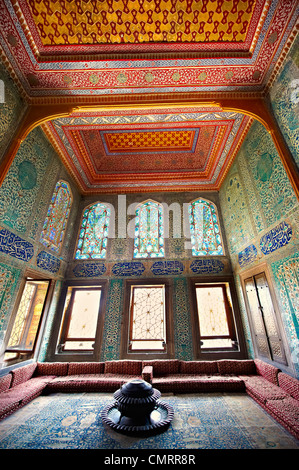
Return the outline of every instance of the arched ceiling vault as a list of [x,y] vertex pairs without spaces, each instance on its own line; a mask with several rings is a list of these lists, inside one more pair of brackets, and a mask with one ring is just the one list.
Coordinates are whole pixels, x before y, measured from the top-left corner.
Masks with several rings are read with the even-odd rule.
[[296,35],[297,2],[292,0],[73,0],[4,0],[0,5],[0,46],[2,58],[28,105],[27,114],[0,168],[3,179],[21,142],[34,127],[41,126],[83,194],[153,191],[218,190],[254,119],[260,120],[272,135],[297,194],[298,186],[296,170],[269,110],[265,97]]

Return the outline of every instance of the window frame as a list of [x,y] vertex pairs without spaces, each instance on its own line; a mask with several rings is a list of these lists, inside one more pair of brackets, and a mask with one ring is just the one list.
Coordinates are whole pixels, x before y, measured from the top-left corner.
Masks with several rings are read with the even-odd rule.
[[[245,358],[248,356],[241,317],[234,280],[232,275],[220,275],[217,277],[191,277],[189,280],[189,284],[191,295],[191,321],[193,344],[193,353],[195,359],[203,359],[208,360],[228,358],[227,359]],[[229,314],[228,327],[231,335],[230,338],[232,341],[232,347],[228,348],[201,348],[201,344],[202,338],[200,334],[200,328],[196,294],[196,286],[210,286],[208,287],[223,285],[227,284],[230,292],[231,302],[231,311]]]
[[[165,217],[163,204],[161,202],[151,199],[147,199],[137,204],[135,211],[135,217],[134,221],[135,225],[135,231],[134,229],[135,234],[133,240],[133,253],[132,258],[137,261],[140,260],[157,260],[165,258],[165,247],[164,226],[165,222],[164,217]],[[155,204],[157,206],[158,216],[158,239],[159,250],[163,247],[163,256],[156,253],[152,257],[148,252],[145,257],[141,255],[139,249],[137,254],[135,256],[135,249],[137,241],[140,239],[140,226],[136,229],[136,221],[137,217],[141,218],[140,217],[140,212],[143,206],[149,203]],[[162,222],[160,225],[159,222],[160,212],[162,216]],[[160,237],[164,240],[162,246],[159,242]],[[138,231],[136,236],[136,230]]]
[[[111,225],[111,208],[109,203],[100,201],[96,201],[87,205],[83,207],[81,214],[80,221],[78,226],[76,239],[73,257],[74,260],[79,262],[79,261],[83,262],[90,261],[97,262],[105,260],[107,257],[109,238],[109,233]],[[99,205],[105,206],[105,210],[109,210],[110,212],[108,216],[106,214],[106,222],[108,219],[107,230],[107,236],[102,235],[102,247],[101,252],[103,249],[103,243],[106,238],[105,255],[101,257],[99,256],[93,257],[90,255],[85,258],[77,257],[77,252],[79,249],[82,253],[82,248],[84,244],[84,240],[86,236],[86,227],[83,227],[84,214],[87,209],[90,212],[91,207]],[[80,232],[84,229],[83,243],[81,249],[78,248],[78,245],[80,237]]]
[[[56,320],[54,324],[47,353],[47,360],[50,361],[83,361],[87,359],[90,361],[100,361],[100,355],[103,339],[104,320],[107,298],[107,290],[108,282],[105,278],[104,280],[90,281],[86,280],[82,281],[70,280],[65,281],[62,287],[56,311]],[[96,331],[93,350],[63,350],[61,346],[62,342],[61,340],[64,336],[71,313],[71,309],[65,316],[65,302],[69,287],[74,287],[75,289],[86,288],[101,288],[101,295],[97,321]]]
[[[75,342],[91,342],[95,343],[96,339],[96,334],[98,325],[100,308],[101,304],[101,299],[103,291],[102,287],[98,286],[72,286],[72,291],[70,295],[69,303],[66,308],[63,315],[63,321],[61,330],[61,334],[59,339],[61,350],[62,352],[75,353],[91,353],[94,348],[90,349],[73,349],[70,347],[67,349],[65,349],[65,344]],[[95,336],[91,338],[79,337],[73,337],[69,336],[69,331],[72,318],[73,309],[75,300],[75,294],[80,291],[100,291],[101,293],[97,315],[96,325],[95,332]]]
[[[226,255],[225,251],[224,240],[222,233],[221,226],[221,222],[217,205],[212,201],[202,197],[198,197],[188,203],[189,231],[190,229],[190,240],[191,254],[192,258],[207,257],[224,256]],[[206,202],[208,206],[212,207],[215,213],[217,220],[218,230],[218,234],[220,238],[220,242],[218,246],[220,246],[222,250],[222,253],[205,253],[195,254],[193,253],[195,246],[192,242],[192,226],[191,217],[194,221],[193,210],[193,205],[200,201]],[[215,224],[212,220],[213,226],[213,230],[216,237],[215,230]]]
[[[240,278],[244,301],[250,330],[252,343],[255,356],[260,358],[265,361],[269,361],[277,366],[277,367],[293,373],[291,367],[292,361],[290,357],[290,353],[284,327],[278,302],[277,301],[274,288],[268,266],[266,263],[260,263],[259,265],[248,269],[240,274]],[[247,296],[245,281],[249,278],[256,276],[264,272],[268,286],[274,312],[274,320],[277,330],[278,336],[280,340],[284,355],[284,362],[274,358],[270,350],[270,358],[260,354],[257,342],[255,336],[255,328]]]
[[[160,358],[158,359],[174,358],[174,332],[173,319],[172,296],[171,294],[172,290],[172,284],[170,279],[155,279],[149,278],[147,279],[135,279],[125,280],[124,289],[124,301],[123,318],[121,334],[121,346],[120,350],[122,359],[149,359]],[[165,296],[165,318],[166,346],[165,351],[159,350],[130,350],[130,332],[131,322],[130,324],[131,316],[131,291],[132,287],[156,286],[155,285],[159,286],[163,285],[165,288],[164,292]]]
[[[48,277],[44,277],[33,271],[27,270],[21,282],[20,286],[13,309],[13,312],[9,321],[9,322],[5,337],[5,346],[3,351],[2,360],[5,366],[6,367],[18,363],[33,359],[37,356],[41,345],[45,325],[56,281]],[[18,311],[26,285],[26,283],[31,281],[42,282],[48,282],[48,286],[38,324],[33,345],[32,345],[31,349],[24,349],[8,348],[10,338],[17,317]],[[16,353],[17,357],[3,361],[4,359],[6,353]],[[25,321],[26,329],[27,329],[32,319],[32,315]]]
[[165,284],[156,284],[157,289],[159,287],[163,287],[164,305],[163,319],[164,323],[164,330],[165,338],[157,338],[153,340],[143,339],[137,339],[136,341],[141,341],[145,342],[150,341],[163,341],[165,347],[158,349],[152,349],[154,348],[149,349],[145,348],[135,349],[132,348],[132,341],[135,341],[132,337],[133,331],[134,307],[133,309],[134,303],[134,296],[135,294],[134,289],[141,289],[139,288],[148,289],[156,287],[151,284],[151,285],[146,284],[144,285],[131,285],[130,306],[129,329],[129,344],[128,349],[132,352],[145,352],[149,351],[154,352],[162,352],[162,353],[166,351],[166,307]]

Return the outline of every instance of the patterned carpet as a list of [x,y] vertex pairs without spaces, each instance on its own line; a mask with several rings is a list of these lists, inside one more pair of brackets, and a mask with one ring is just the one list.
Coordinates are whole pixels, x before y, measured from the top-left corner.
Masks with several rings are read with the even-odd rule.
[[155,436],[140,437],[126,436],[118,433],[103,425],[100,414],[104,407],[113,401],[113,394],[85,393],[75,394],[57,394],[39,397],[12,415],[0,422],[0,449],[148,449],[299,449],[299,442],[288,433],[249,397],[244,394],[220,394],[164,395],[160,398],[174,407],[174,418],[167,431]]

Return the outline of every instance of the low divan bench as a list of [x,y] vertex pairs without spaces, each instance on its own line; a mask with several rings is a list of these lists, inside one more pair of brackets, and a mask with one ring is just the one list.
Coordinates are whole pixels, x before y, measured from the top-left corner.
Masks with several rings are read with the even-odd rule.
[[6,374],[0,377],[0,419],[4,418],[40,395],[58,392],[114,392],[125,383],[136,378],[141,378],[150,383],[162,393],[229,392],[245,392],[250,396],[294,436],[299,440],[299,381],[274,366],[259,359],[237,360],[191,361],[184,361],[176,359],[166,359],[164,360],[120,360],[100,362],[59,362],[55,363],[39,362],[33,362],[24,366],[17,367]]

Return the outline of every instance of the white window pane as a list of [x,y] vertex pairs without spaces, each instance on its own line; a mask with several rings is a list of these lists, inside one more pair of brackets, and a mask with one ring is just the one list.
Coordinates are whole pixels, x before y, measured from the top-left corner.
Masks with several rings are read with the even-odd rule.
[[200,330],[200,336],[223,336],[229,334],[226,312],[223,295],[223,291],[221,287],[196,287],[196,293]]
[[74,299],[70,323],[68,331],[68,338],[94,338],[95,336],[100,302],[101,294],[101,290],[77,290],[74,295]]

